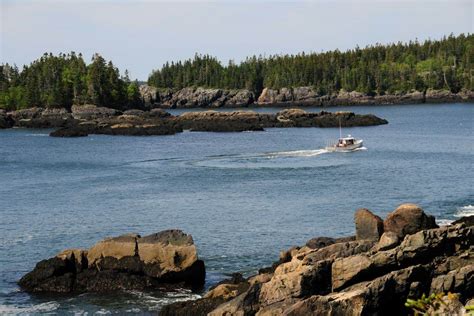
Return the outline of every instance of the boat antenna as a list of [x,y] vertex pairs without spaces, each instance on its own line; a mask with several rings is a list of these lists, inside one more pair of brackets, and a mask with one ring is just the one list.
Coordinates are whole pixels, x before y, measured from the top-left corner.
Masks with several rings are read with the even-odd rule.
[[339,116],[339,126],[340,138],[342,138],[342,130],[341,123],[341,119]]

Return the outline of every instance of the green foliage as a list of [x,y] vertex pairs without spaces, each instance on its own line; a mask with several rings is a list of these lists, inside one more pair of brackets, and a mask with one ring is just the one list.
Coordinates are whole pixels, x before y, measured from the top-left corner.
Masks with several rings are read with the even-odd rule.
[[24,68],[20,73],[17,68],[6,64],[0,66],[0,108],[11,110],[36,106],[52,108],[57,107],[64,107],[69,108],[74,104],[84,104],[88,103],[120,109],[132,107],[138,107],[142,105],[140,98],[135,97],[129,98],[128,88],[129,84],[128,73],[125,77],[121,77],[119,71],[112,62],[108,62],[98,54],[94,55],[90,64],[86,65],[81,54],[77,55],[73,51],[69,54],[60,54],[56,56],[49,54],[45,54],[40,58]]
[[382,94],[415,90],[422,91],[429,88],[436,89],[447,89],[457,93],[461,88],[473,89],[474,43],[474,35],[461,35],[456,37],[451,35],[438,41],[413,42],[370,46],[363,49],[357,48],[345,52],[335,51],[319,53],[262,57],[253,56],[236,65],[232,60],[225,67],[214,57],[197,55],[190,60],[167,63],[160,69],[152,72],[147,83],[160,88],[170,88],[179,89],[189,86],[195,86],[234,89],[246,88],[258,93],[265,87],[277,88],[303,86],[312,86],[322,94],[329,94],[343,89],[347,91],[358,91],[370,94]]
[[[448,292],[447,294],[440,292],[442,293],[434,293],[428,296],[427,297],[424,293],[421,298],[415,300],[413,299],[407,299],[405,306],[411,309],[414,315],[438,315],[440,312],[442,306],[448,306],[449,301],[457,301],[459,295]],[[469,316],[470,315],[474,315],[474,306],[466,306],[465,308]],[[450,311],[449,309],[445,309],[444,312]]]

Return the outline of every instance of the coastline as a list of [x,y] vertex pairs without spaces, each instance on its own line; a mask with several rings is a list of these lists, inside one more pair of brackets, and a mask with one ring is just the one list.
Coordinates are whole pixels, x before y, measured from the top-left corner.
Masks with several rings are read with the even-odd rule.
[[474,103],[474,91],[462,90],[456,94],[446,90],[438,90],[412,91],[408,93],[401,93],[378,95],[369,95],[355,91],[349,92],[342,90],[337,93],[321,95],[311,87],[301,87],[276,89],[264,88],[258,95],[251,91],[245,89],[237,90],[231,90],[196,87],[189,87],[174,91],[170,89],[160,89],[146,85],[140,85],[140,92],[145,108],[179,109],[196,108],[229,108],[252,107],[318,107],[322,108],[355,105],[371,105],[375,106],[386,105],[440,103]]

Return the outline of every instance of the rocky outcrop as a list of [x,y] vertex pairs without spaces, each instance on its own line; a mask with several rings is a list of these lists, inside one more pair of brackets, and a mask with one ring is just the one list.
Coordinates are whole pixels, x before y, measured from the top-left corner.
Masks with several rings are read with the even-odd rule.
[[198,259],[197,252],[192,237],[178,230],[170,230],[143,237],[135,234],[129,234],[103,240],[87,250],[75,249],[63,251],[56,256],[39,262],[33,270],[20,279],[19,284],[24,291],[31,292],[54,292],[59,293],[82,292],[100,292],[136,289],[140,290],[151,289],[181,287],[199,288],[204,284],[205,272],[204,263]]
[[[6,113],[4,111],[0,112],[0,128],[18,127],[35,128],[60,128],[49,134],[54,137],[78,137],[94,134],[142,136],[153,135],[171,135],[185,130],[196,131],[223,132],[261,131],[267,128],[310,127],[339,127],[370,126],[387,124],[387,120],[371,115],[362,115],[351,112],[339,112],[333,113],[325,111],[317,112],[309,112],[299,109],[287,109],[274,113],[259,113],[252,111],[212,111],[186,112],[178,116],[174,116],[162,109],[156,108],[146,111],[137,109],[122,111],[91,105],[73,105],[70,113],[64,109],[50,109],[34,108]],[[207,99],[216,97],[220,92],[212,90],[207,94],[199,94],[202,98]],[[231,97],[237,103],[246,92],[240,91]]]
[[[474,226],[467,226],[463,223],[433,229],[430,218],[419,207],[412,204],[404,204],[388,216],[393,220],[393,214],[410,214],[415,223],[398,221],[396,227],[407,226],[396,231],[383,231],[384,227],[380,218],[366,209],[359,209],[355,216],[357,240],[352,237],[342,239],[318,237],[311,240],[304,247],[294,247],[282,253],[280,260],[272,269],[262,269],[259,274],[235,284],[213,288],[201,299],[191,302],[184,302],[168,305],[164,310],[166,315],[336,315],[406,315],[409,311],[405,305],[407,298],[419,298],[423,294],[450,292],[457,293],[460,301],[454,308],[459,308],[474,296]],[[398,232],[403,232],[400,238]]]
[[170,89],[158,89],[145,85],[140,85],[140,92],[141,96],[144,101],[145,107],[150,108],[155,108],[159,107],[166,108],[192,108],[201,107],[205,108],[234,107],[246,106],[253,103],[255,99],[254,93],[246,89],[232,90],[197,87],[199,88],[189,87],[174,91]]
[[284,88],[278,89],[264,88],[257,100],[257,105],[288,106],[288,104],[302,106],[335,106],[358,105],[395,104],[441,103],[448,102],[470,102],[474,101],[474,92],[467,90],[462,90],[458,93],[453,93],[446,90],[434,90],[428,89],[426,92],[422,91],[412,91],[405,93],[398,93],[378,95],[369,95],[355,91],[348,91],[342,90],[336,93],[325,95],[320,95],[311,87],[297,87],[293,88]]
[[14,121],[11,116],[12,115],[6,114],[8,113],[4,110],[0,109],[0,129],[4,129],[13,127],[14,123]]
[[383,224],[384,226],[384,231],[389,232],[394,232],[399,238],[403,238],[406,234],[413,234],[423,229],[427,229],[434,228],[438,227],[435,222],[434,216],[426,215],[418,205],[412,204],[402,204],[393,212],[388,215]]
[[32,108],[14,111],[7,114],[13,121],[13,126],[17,127],[28,128],[54,128],[67,126],[73,122],[73,118],[71,114],[64,108],[49,108],[45,109],[36,107]]
[[98,107],[94,105],[88,104],[86,105],[73,105],[71,108],[72,115],[74,119],[79,120],[88,120],[101,119],[113,117],[122,113],[115,109],[104,107]]
[[189,112],[181,114],[178,118],[178,120],[184,129],[195,131],[231,132],[246,131],[261,131],[271,123],[267,122],[271,119],[271,115],[263,115],[253,112],[246,112],[242,111],[230,112],[204,111],[202,112]]

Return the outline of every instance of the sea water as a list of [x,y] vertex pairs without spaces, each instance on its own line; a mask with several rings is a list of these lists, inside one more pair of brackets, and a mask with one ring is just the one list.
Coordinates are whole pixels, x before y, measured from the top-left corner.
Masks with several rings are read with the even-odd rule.
[[[372,113],[388,120],[390,124],[371,127],[345,128],[343,132],[364,140],[364,149],[351,153],[328,153],[324,148],[326,141],[340,136],[337,128],[304,128],[268,129],[262,132],[224,133],[186,132],[170,136],[136,137],[93,135],[83,138],[47,138],[49,130],[14,129],[0,130],[0,314],[129,313],[155,313],[166,303],[198,298],[200,294],[181,291],[170,293],[132,291],[105,295],[85,294],[76,296],[30,295],[19,290],[16,282],[40,260],[51,257],[65,248],[87,248],[105,237],[134,232],[144,235],[176,227],[193,235],[201,259],[205,260],[207,271],[206,286],[211,286],[233,272],[253,273],[277,260],[279,251],[294,245],[302,245],[310,238],[318,236],[346,236],[354,234],[353,214],[356,209],[364,207],[383,217],[404,202],[418,203],[426,212],[435,216],[439,224],[446,224],[462,216],[474,214],[473,156],[474,152],[474,104],[469,104],[417,105],[340,107],[329,110],[349,110],[358,113]],[[265,108],[257,111],[271,112],[279,109]],[[318,107],[306,111],[321,111]]]

